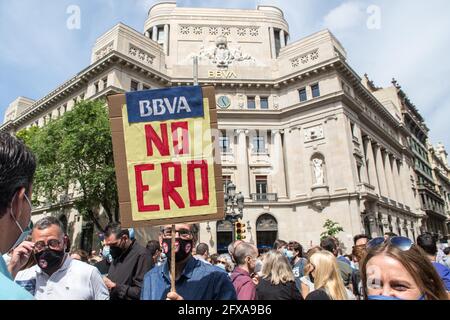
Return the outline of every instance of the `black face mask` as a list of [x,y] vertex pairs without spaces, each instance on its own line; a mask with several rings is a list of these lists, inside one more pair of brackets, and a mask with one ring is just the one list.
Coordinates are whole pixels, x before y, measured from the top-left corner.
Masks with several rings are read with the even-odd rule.
[[[178,237],[175,241],[175,261],[178,262],[185,260],[191,253],[192,252],[192,248],[193,240],[186,240],[179,238]],[[162,250],[166,256],[169,261],[170,261],[171,257],[171,239],[163,239],[162,248]]]
[[311,272],[309,275],[309,277],[311,282],[314,283],[314,278]]
[[34,254],[35,258],[36,261],[38,265],[43,271],[47,273],[51,273],[57,270],[61,265],[65,255],[65,252],[63,251],[48,249],[47,249],[40,252]]
[[111,256],[114,260],[122,255],[123,251],[124,250],[120,247],[116,246],[110,246],[110,254]]

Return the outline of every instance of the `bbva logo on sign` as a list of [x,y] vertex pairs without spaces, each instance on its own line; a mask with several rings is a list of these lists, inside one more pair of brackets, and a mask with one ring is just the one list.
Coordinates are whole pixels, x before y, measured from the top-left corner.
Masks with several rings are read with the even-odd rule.
[[126,98],[129,123],[159,121],[163,121],[173,119],[178,119],[200,117],[204,117],[203,100],[203,94],[200,86],[193,86],[191,87],[183,87],[142,91],[126,93]]

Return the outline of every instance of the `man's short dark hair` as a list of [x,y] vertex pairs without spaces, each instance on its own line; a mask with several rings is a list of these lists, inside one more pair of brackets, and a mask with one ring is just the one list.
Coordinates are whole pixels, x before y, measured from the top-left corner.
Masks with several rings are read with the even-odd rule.
[[209,254],[209,248],[207,244],[205,243],[201,243],[197,245],[196,250],[196,254],[199,255],[204,255],[205,253]]
[[303,257],[303,248],[301,244],[296,241],[291,241],[290,243],[289,241],[289,246],[295,251],[300,252],[300,257]]
[[322,240],[321,239],[320,246],[321,248],[334,254],[337,252],[337,247],[335,239],[332,237],[328,237]]
[[277,250],[283,247],[288,245],[289,244],[285,241],[280,239],[279,239],[275,240],[275,241],[273,245],[273,249]]
[[114,234],[116,238],[117,239],[123,236],[123,235],[127,235],[128,239],[130,237],[128,229],[122,229],[121,224],[117,222],[112,222],[107,225],[104,232],[105,236],[105,237],[109,237],[110,235]]
[[161,251],[161,247],[159,241],[155,240],[151,240],[147,243],[146,247],[148,250],[151,256],[153,256],[155,255],[157,251]]
[[357,234],[359,235],[355,235],[353,239],[354,245],[356,245],[356,242],[361,239],[365,239],[369,240],[370,239],[368,235],[364,234]]
[[443,251],[445,255],[449,255],[450,253],[450,247],[446,247],[446,249],[445,247]]
[[427,254],[434,256],[437,254],[437,249],[436,240],[431,233],[426,233],[419,235],[417,238],[417,242],[418,246],[422,248]]
[[63,225],[61,221],[55,217],[51,216],[48,216],[41,219],[35,223],[33,229],[42,230],[44,230],[52,226],[52,225],[56,225],[60,229],[62,234],[65,234],[66,230],[65,230]]
[[25,188],[29,196],[30,190],[36,168],[36,159],[32,152],[27,148],[23,142],[7,133],[0,133],[0,218],[5,214],[16,192],[21,188]]

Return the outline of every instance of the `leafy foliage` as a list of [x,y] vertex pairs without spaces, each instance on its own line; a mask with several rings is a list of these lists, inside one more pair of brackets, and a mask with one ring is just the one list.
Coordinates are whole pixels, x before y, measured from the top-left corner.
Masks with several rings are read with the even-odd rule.
[[321,236],[321,240],[322,240],[328,237],[334,237],[339,233],[344,231],[344,229],[338,223],[331,220],[327,219],[323,226],[324,229],[325,227],[325,231],[321,233],[320,238]]
[[18,132],[17,136],[25,141],[35,154],[38,162],[34,185],[35,194],[45,198],[53,203],[57,202],[60,195],[65,194],[75,187],[77,195],[74,200],[74,205],[80,213],[94,222],[99,230],[103,229],[98,220],[98,214],[100,206],[104,208],[109,221],[119,221],[118,201],[111,135],[107,110],[103,101],[82,101],[76,105],[72,111],[66,113],[60,118],[52,121],[43,128],[34,127]]

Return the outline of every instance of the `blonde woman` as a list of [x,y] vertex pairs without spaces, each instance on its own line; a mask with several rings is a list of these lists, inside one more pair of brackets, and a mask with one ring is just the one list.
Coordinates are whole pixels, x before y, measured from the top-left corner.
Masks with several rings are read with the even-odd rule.
[[349,300],[354,298],[350,291],[346,289],[342,280],[336,258],[332,253],[325,250],[314,253],[310,258],[310,264],[313,269],[311,273],[314,279],[314,284],[315,290],[309,293],[305,300]]
[[314,279],[311,273],[314,269],[314,268],[310,262],[310,258],[314,253],[324,250],[319,246],[315,246],[308,250],[306,254],[306,258],[308,261],[304,268],[304,276],[300,278],[301,286],[301,293],[303,297],[307,297],[309,293],[315,290],[314,285]]
[[288,259],[281,253],[273,250],[267,253],[266,253],[263,261],[263,265],[261,273],[261,278],[256,288],[256,294],[257,300],[303,300],[303,299],[296,285],[294,275]]

